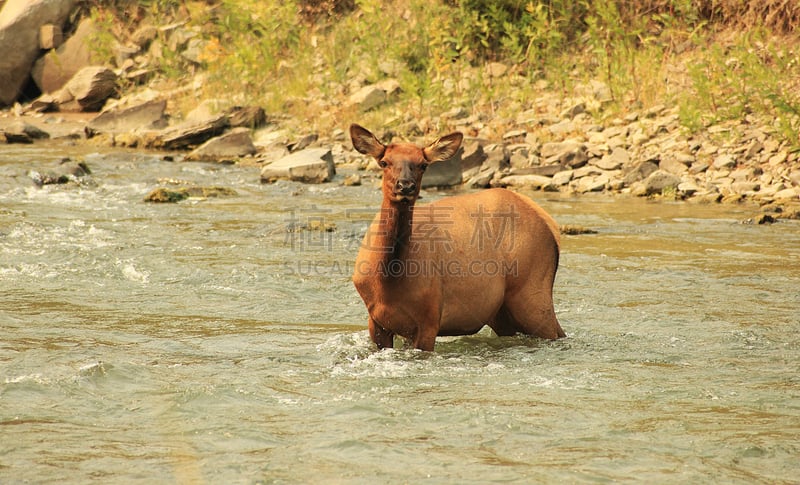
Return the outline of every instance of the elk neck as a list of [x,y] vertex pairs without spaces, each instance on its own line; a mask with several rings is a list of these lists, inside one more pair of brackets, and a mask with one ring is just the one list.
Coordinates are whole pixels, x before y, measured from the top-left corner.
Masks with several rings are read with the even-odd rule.
[[379,227],[376,235],[375,246],[382,254],[382,262],[386,264],[396,260],[404,260],[408,254],[409,242],[411,236],[414,201],[392,201],[385,197],[380,210]]

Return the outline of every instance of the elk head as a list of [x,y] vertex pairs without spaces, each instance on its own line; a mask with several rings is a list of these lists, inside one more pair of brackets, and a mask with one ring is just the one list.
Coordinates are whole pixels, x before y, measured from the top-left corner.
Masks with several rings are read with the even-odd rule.
[[411,143],[393,143],[385,146],[368,130],[356,124],[352,124],[349,129],[354,148],[359,152],[374,157],[383,171],[383,180],[382,187],[385,201],[394,202],[402,202],[413,204],[418,198],[422,177],[429,164],[450,159],[457,151],[461,145],[464,136],[460,132],[456,132],[443,136],[424,148]]

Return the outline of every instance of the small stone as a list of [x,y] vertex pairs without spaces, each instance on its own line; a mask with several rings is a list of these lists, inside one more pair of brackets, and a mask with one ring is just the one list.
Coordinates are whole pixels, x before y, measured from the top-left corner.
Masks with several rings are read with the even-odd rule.
[[566,119],[559,122],[549,126],[548,129],[553,135],[562,136],[576,131],[575,123],[567,119]]
[[745,150],[744,155],[747,159],[753,158],[760,152],[764,149],[764,145],[760,141],[756,140],[752,140]]
[[362,112],[371,110],[384,103],[387,99],[387,93],[380,87],[373,85],[365,86],[351,95],[349,99],[349,104],[357,108]]
[[206,187],[195,186],[189,187],[166,188],[162,187],[153,190],[143,199],[147,202],[166,203],[173,203],[190,198],[208,198],[215,197],[232,196],[238,194],[233,189],[222,187]]
[[60,27],[52,24],[46,24],[41,26],[39,32],[39,49],[46,50],[54,49],[60,46],[63,40],[63,33]]
[[518,143],[523,142],[527,133],[525,130],[518,129],[520,130],[514,130],[507,132],[503,135],[503,140],[508,143]]
[[534,189],[549,190],[553,189],[552,178],[538,175],[510,175],[500,179],[500,186],[521,187],[525,187]]
[[59,175],[51,173],[41,173],[34,170],[28,171],[28,175],[34,183],[35,185],[39,186],[57,184],[64,184],[68,182],[69,178],[65,175]]
[[775,155],[770,157],[768,161],[769,165],[773,167],[777,166],[783,163],[788,159],[788,153],[785,149]]
[[724,195],[721,200],[722,203],[727,204],[734,204],[742,202],[744,198],[743,194],[731,193],[730,194]]
[[618,147],[613,150],[612,153],[604,156],[598,161],[593,164],[603,170],[617,170],[621,168],[630,161],[630,156],[627,150]]
[[319,139],[319,135],[316,133],[311,133],[301,137],[295,141],[288,143],[287,147],[290,152],[295,152],[303,150],[309,147]]
[[465,108],[461,107],[456,107],[442,114],[442,117],[446,119],[457,120],[466,118],[469,116],[469,112]]
[[387,98],[394,96],[401,92],[401,87],[399,82],[395,79],[389,78],[390,79],[385,79],[378,82],[375,85],[386,93]]
[[797,199],[800,191],[796,187],[791,187],[777,192],[773,195],[775,200],[786,199]]
[[672,156],[667,156],[659,162],[659,169],[676,175],[680,175],[687,172],[687,167],[682,163],[678,161]]
[[690,197],[697,193],[700,189],[696,183],[692,181],[682,181],[677,187],[678,193],[684,197]]
[[557,173],[553,175],[552,180],[553,185],[558,186],[563,186],[568,184],[572,180],[574,172],[573,170],[566,170]]
[[492,78],[498,78],[504,76],[508,71],[508,66],[505,64],[497,62],[491,62],[486,65],[485,69],[487,74]]
[[681,179],[677,176],[661,170],[657,170],[648,176],[644,183],[644,195],[650,195],[661,194],[668,190],[673,189],[677,190],[678,185],[681,183]]
[[576,189],[577,192],[581,193],[602,191],[610,181],[610,179],[607,175],[603,174],[584,177],[579,180]]
[[531,166],[519,168],[514,166],[512,161],[511,175],[537,175],[551,177],[557,173],[563,171],[564,167],[560,164],[544,165]]
[[577,179],[589,176],[602,174],[603,172],[602,170],[592,165],[589,165],[573,170],[573,179]]
[[566,235],[574,235],[597,234],[598,231],[581,226],[577,225],[560,225],[560,233]]
[[707,162],[698,160],[693,163],[692,164],[689,169],[689,173],[695,175],[693,174],[698,174],[707,171],[709,167],[709,165]]
[[733,156],[727,154],[723,154],[716,157],[712,165],[715,169],[730,168],[734,167],[737,164]]
[[360,175],[358,174],[352,174],[348,176],[347,176],[343,179],[342,184],[344,186],[360,186],[362,183],[362,179]]
[[147,49],[151,42],[157,38],[158,32],[158,28],[152,25],[147,24],[141,26],[132,34],[131,39],[137,46],[143,49]]
[[567,108],[560,113],[560,117],[565,118],[573,118],[578,115],[586,112],[586,104],[582,102],[579,102]]
[[776,221],[774,217],[775,216],[773,216],[769,214],[761,214],[756,220],[757,225],[771,224],[775,222]]
[[645,160],[625,174],[623,181],[626,186],[630,186],[634,183],[645,179],[658,170],[658,165],[652,161],[648,160]]
[[540,152],[541,157],[545,159],[545,164],[552,164],[557,163],[570,168],[578,168],[584,166],[589,159],[585,145],[581,143],[566,141],[568,142],[554,142],[546,143],[541,147]]

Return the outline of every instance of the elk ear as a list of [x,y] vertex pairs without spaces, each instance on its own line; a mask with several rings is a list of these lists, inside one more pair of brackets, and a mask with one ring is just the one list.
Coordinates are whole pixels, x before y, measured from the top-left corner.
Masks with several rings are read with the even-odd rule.
[[424,156],[429,163],[432,163],[447,160],[454,156],[460,147],[463,139],[462,133],[458,132],[454,132],[438,139],[423,149]]
[[386,148],[371,132],[361,126],[353,123],[350,127],[350,133],[352,142],[355,149],[359,152],[373,157],[379,160],[383,155]]

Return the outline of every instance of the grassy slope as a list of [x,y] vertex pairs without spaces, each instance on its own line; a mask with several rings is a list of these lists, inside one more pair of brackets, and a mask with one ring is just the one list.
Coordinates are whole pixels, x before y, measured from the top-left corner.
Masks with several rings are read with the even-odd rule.
[[[548,2],[551,11],[535,2],[515,0],[464,0],[460,2],[433,0],[358,1],[356,8],[328,16],[303,17],[297,13],[309,5],[340,6],[343,2],[224,0],[213,2],[154,0],[112,10],[98,2],[93,11],[119,39],[139,23],[128,18],[160,24],[183,20],[203,39],[203,63],[199,70],[206,75],[202,97],[228,99],[231,103],[263,105],[270,113],[285,115],[284,124],[292,130],[328,132],[354,121],[404,130],[417,120],[424,131],[447,129],[440,115],[456,107],[485,120],[485,131],[491,135],[512,128],[520,113],[542,110],[543,96],[567,102],[592,80],[606,83],[614,99],[588,107],[598,123],[659,104],[679,106],[681,123],[691,132],[721,121],[749,117],[754,122],[768,125],[793,146],[797,146],[800,127],[800,54],[796,35],[791,30],[800,18],[800,7],[785,7],[770,17],[769,6],[780,2],[749,2],[756,7],[743,11],[742,2],[662,0],[635,2],[626,12],[612,0],[592,2],[592,11],[585,11],[585,2],[565,0]],[[396,78],[402,91],[391,102],[365,114],[347,105],[348,95],[361,86],[387,78]],[[166,48],[160,62],[161,84],[177,86],[187,82],[189,70],[178,55]],[[485,65],[496,60],[511,68],[499,79],[488,76]],[[189,97],[175,101],[184,111],[198,101]],[[771,29],[757,24],[760,18],[771,19]]]

